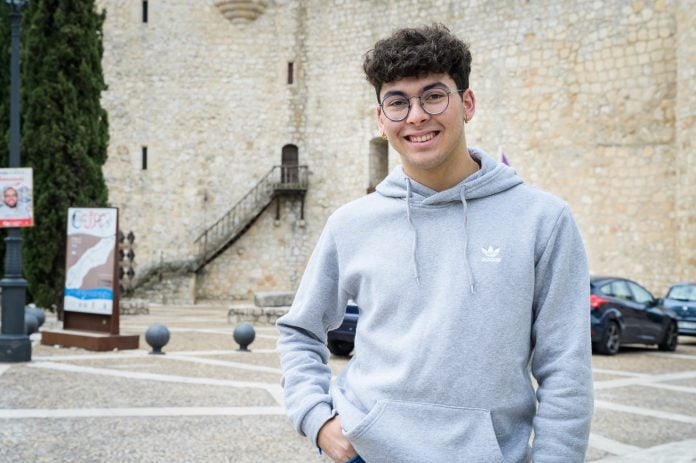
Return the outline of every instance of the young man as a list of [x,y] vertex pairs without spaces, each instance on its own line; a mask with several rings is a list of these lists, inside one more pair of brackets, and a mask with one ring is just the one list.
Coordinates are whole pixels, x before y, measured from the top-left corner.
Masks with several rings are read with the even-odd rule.
[[[365,59],[364,69],[378,96],[377,121],[380,130],[403,161],[377,188],[377,192],[341,207],[330,217],[308,265],[290,312],[277,322],[287,412],[297,430],[321,448],[334,461],[401,462],[583,462],[593,408],[592,393],[588,269],[582,241],[567,205],[556,197],[524,184],[512,169],[467,146],[464,126],[475,114],[475,97],[468,85],[471,57],[468,47],[443,26],[400,30],[378,43]],[[349,298],[358,303],[360,314],[353,358],[332,385],[325,334],[340,325]]]

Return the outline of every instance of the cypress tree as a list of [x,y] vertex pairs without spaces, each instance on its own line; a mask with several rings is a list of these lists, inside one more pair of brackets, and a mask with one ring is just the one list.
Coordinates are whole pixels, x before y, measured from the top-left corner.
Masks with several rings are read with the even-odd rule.
[[[0,167],[8,167],[9,163],[9,131],[10,91],[10,65],[11,43],[11,31],[9,14],[10,10],[8,5],[3,2],[0,5]],[[4,274],[4,262],[5,246],[4,239],[7,233],[0,233],[0,279]]]
[[11,42],[11,34],[9,14],[10,8],[3,1],[0,5],[0,167],[7,167],[9,160],[9,121],[10,99],[10,64]]
[[108,137],[107,115],[100,102],[101,92],[106,90],[101,63],[103,53],[102,30],[105,14],[96,12],[95,0],[32,0],[23,34],[22,89],[23,98],[22,165],[34,168],[34,228],[24,230],[23,246],[25,273],[31,295],[38,305],[48,307],[55,305],[62,312],[65,264],[67,213],[69,207],[103,207],[107,205],[107,189],[101,169],[106,160]]

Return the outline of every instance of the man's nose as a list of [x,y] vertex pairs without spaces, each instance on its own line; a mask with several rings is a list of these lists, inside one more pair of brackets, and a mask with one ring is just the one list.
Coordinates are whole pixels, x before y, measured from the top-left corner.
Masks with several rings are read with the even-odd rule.
[[431,116],[423,108],[420,101],[420,97],[413,97],[410,101],[411,104],[409,113],[407,117],[407,123],[414,124],[419,124],[427,120]]

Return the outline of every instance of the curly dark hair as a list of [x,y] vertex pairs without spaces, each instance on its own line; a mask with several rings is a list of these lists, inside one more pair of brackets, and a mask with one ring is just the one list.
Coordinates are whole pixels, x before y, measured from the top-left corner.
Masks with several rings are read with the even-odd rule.
[[404,28],[396,31],[389,37],[378,41],[373,49],[366,53],[363,67],[367,80],[375,87],[378,103],[382,84],[392,82],[408,77],[418,77],[433,73],[447,73],[457,84],[458,89],[467,89],[469,85],[469,77],[472,59],[469,46],[451,33],[447,27],[441,24],[416,28]]

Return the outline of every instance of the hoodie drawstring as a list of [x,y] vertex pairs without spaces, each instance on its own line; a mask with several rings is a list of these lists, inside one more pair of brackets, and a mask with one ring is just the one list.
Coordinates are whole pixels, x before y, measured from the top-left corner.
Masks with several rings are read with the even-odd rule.
[[[418,268],[417,251],[417,231],[412,220],[410,204],[412,195],[410,178],[405,177],[406,183],[406,210],[407,220],[412,233],[412,259],[414,270],[414,274],[417,284],[420,285],[420,280]],[[468,244],[467,219],[467,209],[468,207],[465,196],[465,188],[461,188],[460,193],[460,197],[463,207],[464,229],[465,229],[464,238],[464,266],[470,289],[472,295],[475,291],[475,286],[473,274],[468,255]]]
[[460,191],[460,196],[463,207],[464,225],[465,232],[464,235],[464,245],[465,253],[464,251],[465,267],[467,275],[469,281],[471,294],[474,294],[474,284],[473,271],[472,271],[468,256],[468,242],[467,219],[467,209],[468,207],[465,196],[465,189],[463,186]]
[[413,235],[412,242],[412,258],[414,269],[414,273],[417,285],[420,285],[419,273],[418,273],[417,250],[417,232],[415,227],[412,221],[411,214],[410,206],[411,194],[411,183],[410,179],[406,176],[406,185],[407,189],[406,196],[406,205],[407,219]]

